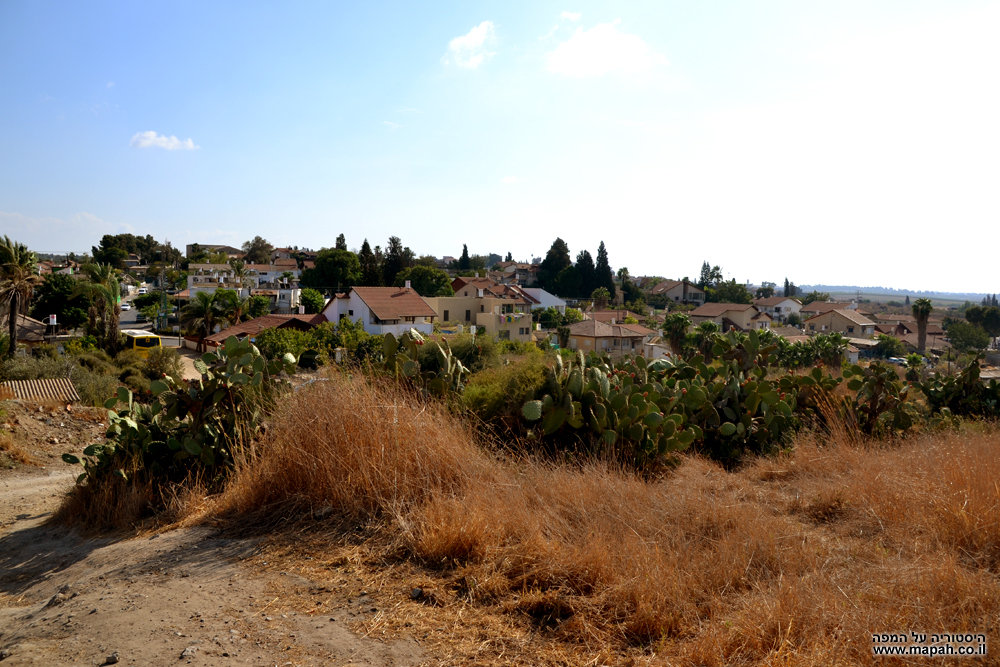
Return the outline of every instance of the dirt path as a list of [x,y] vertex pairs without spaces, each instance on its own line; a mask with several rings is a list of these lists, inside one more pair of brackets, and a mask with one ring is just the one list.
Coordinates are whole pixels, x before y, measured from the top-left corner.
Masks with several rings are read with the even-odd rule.
[[77,469],[49,460],[47,469],[31,466],[0,472],[0,661],[3,667],[27,665],[295,665],[366,665],[382,667],[419,664],[423,652],[413,641],[385,642],[362,638],[347,629],[347,621],[356,621],[356,613],[341,607],[323,615],[272,611],[275,599],[308,595],[314,583],[293,573],[258,575],[240,561],[255,554],[254,541],[223,539],[212,528],[181,529],[139,539],[82,538],[63,527],[45,524],[71,486]]

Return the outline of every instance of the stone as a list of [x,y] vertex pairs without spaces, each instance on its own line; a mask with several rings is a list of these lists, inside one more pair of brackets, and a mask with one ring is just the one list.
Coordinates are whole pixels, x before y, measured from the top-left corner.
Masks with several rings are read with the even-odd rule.
[[113,652],[107,656],[104,665],[111,665],[119,663],[119,652]]
[[189,646],[183,650],[180,656],[181,659],[192,658],[196,655],[197,647],[193,646]]
[[420,599],[423,595],[423,590],[418,587],[411,589],[410,595],[411,599],[415,600]]

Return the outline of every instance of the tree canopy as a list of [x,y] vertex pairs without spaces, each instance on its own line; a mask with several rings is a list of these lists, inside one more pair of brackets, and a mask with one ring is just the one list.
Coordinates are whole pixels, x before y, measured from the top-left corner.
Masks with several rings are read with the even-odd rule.
[[303,271],[300,280],[301,286],[328,292],[342,291],[347,288],[357,285],[361,282],[362,276],[361,265],[358,256],[348,250],[324,249],[318,253],[315,263],[315,267]]
[[423,266],[416,266],[403,269],[396,277],[395,286],[400,287],[404,286],[407,279],[411,282],[411,286],[421,297],[440,297],[453,296],[454,294],[450,284],[451,280],[446,272],[440,269]]
[[559,275],[563,270],[572,265],[569,248],[565,241],[560,238],[556,238],[539,267],[538,281],[541,286],[546,289],[554,289]]
[[248,263],[261,264],[269,264],[274,247],[267,241],[260,236],[255,236],[253,239],[242,244],[242,249],[245,254],[244,261]]

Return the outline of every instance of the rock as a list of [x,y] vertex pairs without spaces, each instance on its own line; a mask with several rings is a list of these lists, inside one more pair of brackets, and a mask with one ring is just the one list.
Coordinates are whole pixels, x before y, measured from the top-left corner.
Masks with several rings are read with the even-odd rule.
[[193,646],[189,646],[183,650],[180,656],[181,659],[192,658],[196,655],[197,647]]
[[111,665],[119,663],[119,652],[113,652],[106,657],[105,665]]
[[11,655],[11,650],[9,649],[0,649],[0,661],[4,660],[5,659]]
[[314,519],[323,519],[329,516],[333,513],[333,507],[328,504],[314,512]]
[[415,600],[420,599],[423,595],[423,590],[418,587],[412,589],[410,593],[411,599]]

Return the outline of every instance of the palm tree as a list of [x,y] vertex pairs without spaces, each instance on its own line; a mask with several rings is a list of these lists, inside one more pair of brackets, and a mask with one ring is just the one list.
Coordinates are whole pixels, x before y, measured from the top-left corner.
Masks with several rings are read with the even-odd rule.
[[205,338],[213,332],[215,326],[222,315],[216,302],[216,293],[197,292],[192,300],[180,312],[181,323],[190,328],[197,328],[199,335],[198,351],[203,351]]
[[89,312],[90,324],[90,331],[95,334],[102,349],[113,354],[120,348],[119,324],[120,318],[120,285],[118,277],[118,270],[109,264],[86,264],[81,268],[88,280],[78,284],[78,290],[91,296],[93,304]]
[[711,361],[712,357],[712,352],[715,342],[715,336],[720,332],[721,328],[717,323],[709,320],[701,323],[696,327],[694,333],[696,338],[698,350],[704,355],[706,361]]
[[232,269],[233,277],[235,283],[239,284],[241,290],[251,288],[254,284],[251,275],[251,270],[247,269],[244,261],[237,259],[233,259],[228,262]]
[[592,292],[591,296],[594,302],[594,310],[600,310],[606,307],[610,299],[610,291],[605,287],[598,287]]
[[17,346],[17,316],[27,313],[30,302],[33,296],[34,288],[42,280],[37,274],[37,256],[23,244],[13,241],[5,235],[0,242],[0,303],[6,311],[8,316],[9,336],[8,357],[13,359]]
[[666,317],[664,323],[663,334],[675,356],[681,356],[683,345],[686,335],[692,324],[689,316],[685,313],[675,313]]
[[250,296],[244,297],[239,293],[231,290],[219,290],[215,293],[216,299],[216,307],[231,325],[236,325],[243,321],[244,317],[249,311]]
[[912,311],[917,320],[918,332],[918,350],[921,354],[925,351],[926,335],[929,316],[933,308],[931,300],[927,298],[919,298],[914,301],[912,305]]

